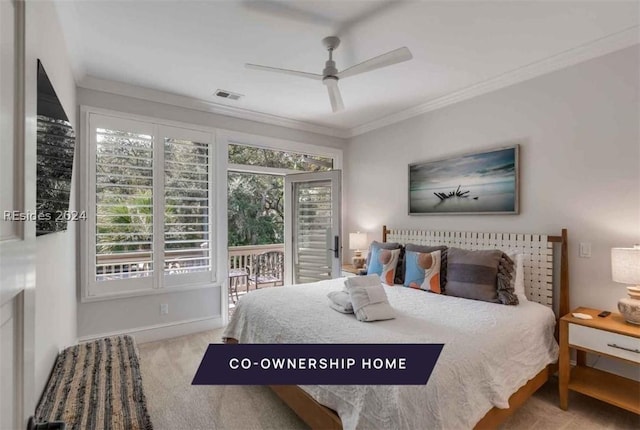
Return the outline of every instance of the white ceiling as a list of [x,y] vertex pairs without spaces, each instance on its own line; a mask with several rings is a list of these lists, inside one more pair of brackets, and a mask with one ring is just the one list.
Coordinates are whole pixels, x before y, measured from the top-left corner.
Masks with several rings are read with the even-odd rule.
[[[130,84],[229,106],[343,130],[350,130],[371,122],[526,68],[630,31],[637,34],[640,12],[638,1],[394,1],[306,1],[237,0],[217,1],[59,1],[57,5],[78,83],[92,77]],[[316,73],[321,73],[327,54],[320,42],[323,37],[336,34],[343,40],[334,57],[339,70],[398,47],[407,46],[413,54],[414,60],[339,81],[346,110],[332,114],[325,87],[319,82],[296,77],[245,69],[246,62]],[[214,97],[213,92],[219,88],[243,94],[244,98],[236,102]]]

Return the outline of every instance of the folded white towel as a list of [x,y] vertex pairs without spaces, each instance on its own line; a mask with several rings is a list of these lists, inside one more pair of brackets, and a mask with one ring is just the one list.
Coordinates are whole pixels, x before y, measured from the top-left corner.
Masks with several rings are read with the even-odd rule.
[[351,277],[345,280],[345,286],[349,294],[356,318],[360,321],[372,321],[392,319],[396,317],[393,308],[389,305],[386,293],[378,275],[370,275],[366,276]]
[[395,312],[388,302],[382,302],[380,303],[372,304],[364,306],[355,312],[356,319],[360,321],[367,322],[394,319],[395,317]]
[[342,307],[334,302],[330,301],[329,304],[329,305],[332,309],[344,314],[354,315],[353,309],[347,310],[346,308]]
[[330,304],[331,308],[340,312],[350,314],[354,313],[353,305],[352,304],[348,292],[344,291],[331,291],[327,296],[330,300]]
[[376,274],[370,274],[372,275],[350,277],[346,278],[345,282],[345,286],[348,290],[349,287],[357,287],[378,286],[382,286],[380,277]]

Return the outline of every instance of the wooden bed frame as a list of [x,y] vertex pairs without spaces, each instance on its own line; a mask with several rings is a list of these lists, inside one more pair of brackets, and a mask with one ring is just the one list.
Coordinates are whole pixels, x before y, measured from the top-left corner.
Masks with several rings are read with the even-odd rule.
[[[548,264],[544,267],[553,267],[553,244],[560,244],[560,258],[559,291],[557,291],[558,309],[556,320],[569,312],[568,229],[562,229],[560,236],[531,235],[498,233],[439,232],[415,230],[391,230],[383,225],[382,232],[382,239],[385,243],[390,237],[392,240],[405,239],[412,243],[429,244],[443,243],[470,249],[481,249],[491,247],[503,249],[522,249],[522,244],[537,243],[551,250],[550,254],[543,251],[543,257]],[[298,386],[293,385],[271,385],[271,390],[277,395],[307,424],[313,429],[321,429],[342,430],[341,420],[336,412],[320,404]],[[474,429],[494,429],[504,422],[542,386],[555,371],[557,365],[550,364],[509,397],[509,409],[493,408],[475,425]],[[551,289],[548,295],[538,293],[538,297],[527,295],[532,300],[553,308],[553,294],[554,290],[552,282],[553,273],[548,272],[538,274]],[[226,343],[237,343],[236,339],[228,338]],[[558,337],[558,324],[556,324],[556,340]]]

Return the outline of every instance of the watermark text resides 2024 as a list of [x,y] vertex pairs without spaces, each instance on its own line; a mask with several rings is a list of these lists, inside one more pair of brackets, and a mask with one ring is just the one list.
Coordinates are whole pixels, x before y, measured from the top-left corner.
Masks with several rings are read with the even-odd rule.
[[57,222],[70,221],[83,221],[87,219],[86,211],[61,211],[49,212],[29,211],[5,210],[1,218],[5,221],[19,221],[23,222],[30,221],[53,221]]

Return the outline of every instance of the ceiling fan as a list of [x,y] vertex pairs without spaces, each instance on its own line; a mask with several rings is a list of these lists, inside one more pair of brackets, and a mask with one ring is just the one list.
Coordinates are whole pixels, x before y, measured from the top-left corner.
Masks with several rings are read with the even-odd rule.
[[334,35],[323,39],[322,42],[329,53],[329,58],[326,62],[322,74],[318,74],[292,70],[265,66],[247,63],[245,66],[250,69],[260,70],[281,73],[318,80],[321,80],[328,90],[330,100],[333,112],[337,112],[344,109],[344,104],[338,86],[338,81],[342,79],[412,59],[412,55],[408,48],[402,47],[370,59],[338,72],[336,65],[332,57],[333,51],[340,45],[340,39]]

